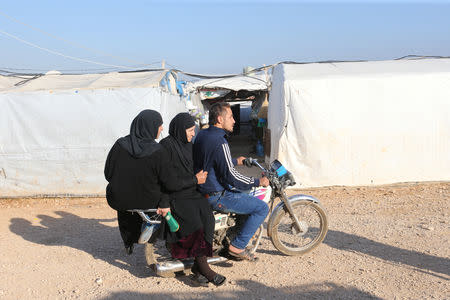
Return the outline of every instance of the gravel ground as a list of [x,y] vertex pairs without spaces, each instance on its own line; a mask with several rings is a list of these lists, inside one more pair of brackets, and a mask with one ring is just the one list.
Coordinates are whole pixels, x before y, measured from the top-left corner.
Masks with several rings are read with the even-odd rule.
[[278,252],[265,236],[257,253],[260,258],[260,262],[225,262],[212,268],[229,278],[227,284],[221,287],[198,288],[193,286],[188,277],[162,278],[155,276],[145,263],[143,247],[138,247],[133,255],[127,256],[123,251],[114,211],[108,207],[104,198],[74,199],[0,199],[1,214],[0,219],[0,299],[183,299],[187,298],[206,299],[391,299],[450,299],[450,227],[449,222],[450,182],[432,183],[416,183],[369,187],[338,187],[302,190],[301,193],[313,195],[321,200],[329,215],[329,232],[322,245],[307,255],[294,257],[285,256]]

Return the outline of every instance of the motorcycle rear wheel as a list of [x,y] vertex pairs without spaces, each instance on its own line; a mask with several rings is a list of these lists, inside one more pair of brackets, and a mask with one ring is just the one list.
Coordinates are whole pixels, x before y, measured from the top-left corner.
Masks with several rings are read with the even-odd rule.
[[294,212],[302,228],[301,232],[298,231],[292,218],[286,207],[281,208],[273,217],[273,221],[269,225],[268,232],[271,240],[275,247],[281,252],[287,255],[302,255],[313,250],[322,242],[326,235],[328,228],[328,223],[325,211],[318,203],[306,200],[298,200],[291,203]]

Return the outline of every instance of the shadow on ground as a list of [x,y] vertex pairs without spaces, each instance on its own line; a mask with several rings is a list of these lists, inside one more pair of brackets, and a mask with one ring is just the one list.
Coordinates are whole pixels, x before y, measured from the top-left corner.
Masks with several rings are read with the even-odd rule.
[[[135,252],[131,255],[125,254],[117,224],[116,218],[110,219],[97,219],[83,218],[73,214],[61,211],[54,212],[60,217],[54,217],[46,215],[37,215],[40,220],[40,225],[34,225],[28,220],[21,218],[11,218],[9,229],[14,233],[33,243],[50,246],[66,246],[83,251],[91,255],[96,259],[100,259],[119,268],[127,270],[135,276],[141,278],[153,276],[153,272],[146,264],[144,253],[143,246],[135,248]],[[114,227],[109,226],[101,223],[111,223]]]
[[[37,216],[40,220],[40,225],[34,225],[28,220],[21,218],[11,218],[10,231],[22,237],[26,240],[38,244],[50,246],[65,246],[80,250],[119,268],[127,270],[134,275],[141,278],[155,276],[146,264],[143,247],[137,247],[135,252],[131,256],[125,255],[117,226],[116,219],[97,219],[83,218],[73,214],[61,211],[56,211],[57,217],[42,215]],[[443,278],[447,278],[439,274],[450,276],[450,259],[430,255],[415,251],[400,248],[384,244],[364,237],[333,230],[329,230],[324,243],[336,249],[359,253],[379,258],[389,262],[411,266],[422,272]],[[265,253],[276,255],[278,251],[264,251]],[[104,223],[113,223],[113,227],[103,224]]]
[[368,255],[382,259],[386,261],[410,266],[415,268],[422,272],[442,278],[447,278],[434,273],[434,272],[450,276],[450,259],[442,257],[433,256],[420,252],[400,248],[378,242],[364,237],[333,230],[329,230],[325,239],[324,243],[334,248]]
[[221,291],[220,287],[213,290],[209,290],[199,288],[198,292],[180,293],[140,293],[129,291],[114,293],[101,299],[194,299],[220,299],[224,300],[229,299],[321,299],[381,299],[371,294],[352,287],[348,288],[329,282],[324,282],[319,284],[303,285],[299,286],[275,288],[266,286],[257,282],[249,280],[239,280],[234,283],[241,291]]

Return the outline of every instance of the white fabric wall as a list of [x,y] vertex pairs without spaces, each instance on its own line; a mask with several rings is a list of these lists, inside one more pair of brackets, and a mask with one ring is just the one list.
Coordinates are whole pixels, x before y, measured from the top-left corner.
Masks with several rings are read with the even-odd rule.
[[[11,92],[55,91],[74,90],[87,90],[113,88],[154,88],[160,86],[160,82],[165,83],[166,80],[161,80],[164,78],[169,80],[175,84],[173,77],[164,70],[157,71],[133,72],[120,73],[115,72],[96,74],[48,74],[37,77],[33,75],[26,75],[18,77],[14,76],[0,76],[0,93]],[[173,94],[177,91],[172,90]],[[24,84],[19,84],[21,82]]]
[[271,130],[271,160],[277,158],[290,170],[303,187],[317,186],[385,184],[398,182],[450,180],[450,60],[427,60],[423,61],[391,61],[385,62],[297,65],[281,65],[275,68],[270,96],[268,125]]
[[158,88],[121,88],[119,89],[105,89],[72,91],[0,93],[0,197],[43,195],[104,195],[106,184],[103,173],[106,156],[116,139],[129,133],[131,121],[142,109],[155,109],[163,115],[165,129],[163,135],[168,132],[168,126],[172,117],[179,112],[186,111],[185,105],[178,96],[163,92]]

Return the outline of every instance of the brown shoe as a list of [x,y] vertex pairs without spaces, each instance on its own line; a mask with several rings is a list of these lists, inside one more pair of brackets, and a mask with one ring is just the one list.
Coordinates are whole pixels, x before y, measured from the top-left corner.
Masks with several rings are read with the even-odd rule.
[[236,258],[238,258],[242,260],[247,260],[253,262],[255,262],[259,260],[256,256],[247,249],[244,249],[244,251],[237,253],[230,250],[228,250],[228,253],[232,256]]

